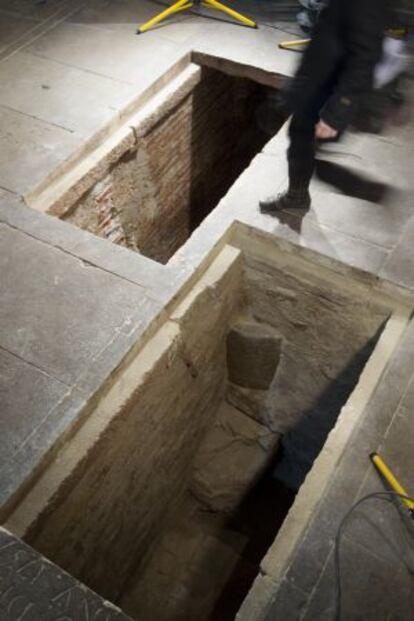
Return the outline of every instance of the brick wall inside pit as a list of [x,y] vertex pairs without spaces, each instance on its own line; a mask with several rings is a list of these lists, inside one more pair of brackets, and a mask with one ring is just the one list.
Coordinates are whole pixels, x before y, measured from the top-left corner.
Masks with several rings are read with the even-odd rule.
[[[186,300],[143,351],[130,380],[120,377],[119,385],[131,381],[131,392],[85,458],[79,461],[75,470],[27,533],[26,541],[60,566],[105,597],[113,601],[117,599],[131,571],[143,563],[162,532],[164,520],[179,502],[192,474],[191,464],[207,429],[214,424],[217,408],[223,397],[227,377],[226,368],[225,338],[231,319],[241,304],[241,284],[243,263],[240,254],[232,249],[220,263],[214,263],[199,284],[195,295]],[[93,429],[93,417],[101,417],[103,405],[90,416]],[[82,440],[74,437],[73,445],[82,444]],[[148,358],[157,358],[148,369]]]
[[[261,121],[267,103],[275,91],[247,79],[232,77],[216,70],[203,68],[201,81],[177,106],[156,124],[148,134],[139,139],[139,149],[125,157],[114,166],[109,176],[82,199],[69,218],[72,222],[97,234],[109,237],[163,263],[168,260],[219,201],[269,138],[269,130],[265,130]],[[109,194],[112,219],[102,207],[102,194],[107,204]],[[277,119],[273,128],[274,133],[279,127],[283,119]]]

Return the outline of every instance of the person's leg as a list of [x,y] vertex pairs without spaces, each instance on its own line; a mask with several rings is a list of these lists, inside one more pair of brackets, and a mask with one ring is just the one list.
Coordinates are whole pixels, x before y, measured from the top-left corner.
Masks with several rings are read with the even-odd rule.
[[287,152],[289,183],[287,191],[281,194],[272,196],[260,201],[260,211],[270,213],[289,208],[308,209],[311,203],[309,188],[315,165],[316,142],[315,135],[315,127],[319,119],[319,112],[329,93],[328,88],[321,90],[306,109],[293,115],[289,128],[290,145]]
[[288,189],[284,193],[266,198],[260,202],[260,207],[263,212],[270,212],[288,208],[309,208],[311,200],[309,193],[309,186],[313,174],[315,162],[315,126],[318,117],[314,114],[297,114],[292,117],[289,129],[290,144],[287,155],[288,163],[289,182]]
[[315,153],[316,149],[315,128],[318,118],[316,114],[310,114],[305,116],[297,115],[293,117],[289,130],[290,144],[287,154],[289,178],[288,194],[300,198],[309,199],[309,188],[315,165]]

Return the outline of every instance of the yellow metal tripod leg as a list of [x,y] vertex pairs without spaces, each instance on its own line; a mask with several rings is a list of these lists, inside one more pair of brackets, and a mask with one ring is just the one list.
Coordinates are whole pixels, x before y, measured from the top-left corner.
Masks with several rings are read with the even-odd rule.
[[143,33],[162,21],[171,15],[180,11],[188,9],[193,6],[193,2],[188,0],[179,0],[171,6],[142,25],[137,29],[137,34]]
[[406,491],[396,478],[395,476],[380,456],[376,453],[372,453],[370,456],[371,460],[376,468],[385,479],[388,483],[392,490],[401,496],[405,497],[407,498],[401,498],[402,502],[406,505],[414,519],[414,502],[408,499],[408,495]]
[[237,12],[216,0],[203,0],[202,5],[209,8],[213,8],[217,10],[221,11],[227,14],[236,20],[240,22],[249,27],[257,28],[257,23],[250,19]]
[[312,39],[309,38],[305,39],[300,39],[288,41],[284,41],[280,43],[279,44],[279,48],[287,50],[291,49],[295,49],[297,47],[308,44],[311,40]]

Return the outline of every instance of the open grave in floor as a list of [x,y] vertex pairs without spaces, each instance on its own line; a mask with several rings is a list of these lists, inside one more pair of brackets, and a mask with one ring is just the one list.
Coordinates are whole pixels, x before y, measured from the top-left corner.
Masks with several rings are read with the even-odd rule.
[[212,58],[209,66],[187,61],[140,103],[127,112],[119,128],[111,130],[105,137],[96,136],[94,146],[64,166],[36,198],[27,197],[28,204],[61,218],[74,225],[165,264],[212,210],[271,137],[278,132],[285,119],[277,102],[279,77],[254,68],[246,68],[230,61],[219,63]]
[[261,558],[285,534],[287,524],[301,522],[296,507],[330,435],[335,432],[338,418],[351,429],[376,386],[409,317],[408,309],[350,270],[336,270],[278,243],[275,239],[240,225],[236,236],[219,247],[171,305],[153,336],[133,352],[93,402],[82,425],[66,441],[7,521],[8,528],[102,596],[120,605],[132,618],[159,621],[234,619],[260,570]]

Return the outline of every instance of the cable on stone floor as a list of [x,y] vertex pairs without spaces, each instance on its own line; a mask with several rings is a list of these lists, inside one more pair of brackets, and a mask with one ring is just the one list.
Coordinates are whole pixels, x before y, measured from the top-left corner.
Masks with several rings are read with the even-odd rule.
[[[407,500],[414,503],[414,500],[408,496],[391,491],[383,491],[370,494],[363,497],[352,506],[341,521],[335,538],[334,549],[334,562],[336,587],[335,600],[335,621],[341,621],[342,617],[342,591],[341,580],[340,557],[340,543],[344,528],[349,518],[356,508],[368,500],[373,499],[378,499],[390,502],[394,499]],[[410,573],[413,573],[413,569],[402,559],[406,567]],[[412,534],[414,538],[414,532]]]

